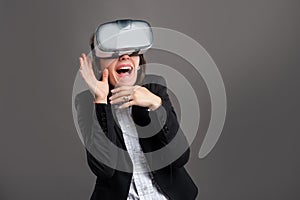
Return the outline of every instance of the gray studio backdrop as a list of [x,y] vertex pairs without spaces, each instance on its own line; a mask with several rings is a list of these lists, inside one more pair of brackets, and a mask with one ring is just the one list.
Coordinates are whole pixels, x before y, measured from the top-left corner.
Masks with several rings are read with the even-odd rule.
[[69,1],[46,0],[32,1],[0,0],[1,26],[1,86],[0,195],[1,200],[39,199],[48,200],[84,200],[89,198],[93,189],[95,178],[87,166],[84,149],[78,136],[73,122],[71,104],[72,87],[78,68],[78,58],[81,52],[88,52],[88,41],[91,34],[99,23],[120,18],[146,19],[152,26],[169,28],[187,34],[201,44],[213,58],[223,78],[227,95],[227,117],[221,137],[212,152],[204,159],[198,159],[198,152],[209,123],[210,113],[210,100],[208,91],[204,81],[185,60],[171,53],[151,49],[146,56],[148,61],[176,67],[189,79],[197,92],[201,113],[200,129],[191,147],[191,158],[186,167],[199,189],[198,199],[205,200],[272,200],[300,200],[299,121],[299,75],[300,53],[299,0],[215,0],[181,1],[177,0],[157,1],[126,0],[120,1],[109,0]]

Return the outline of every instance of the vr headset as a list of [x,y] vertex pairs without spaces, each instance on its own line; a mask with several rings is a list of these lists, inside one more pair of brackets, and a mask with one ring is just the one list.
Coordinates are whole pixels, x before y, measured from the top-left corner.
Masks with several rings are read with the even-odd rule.
[[148,50],[152,46],[153,42],[153,34],[149,23],[142,20],[137,20],[123,19],[111,22],[105,23],[98,26],[95,32],[94,42],[95,52],[95,56],[102,58],[116,58],[122,55],[126,54],[130,55],[135,54],[142,54]]

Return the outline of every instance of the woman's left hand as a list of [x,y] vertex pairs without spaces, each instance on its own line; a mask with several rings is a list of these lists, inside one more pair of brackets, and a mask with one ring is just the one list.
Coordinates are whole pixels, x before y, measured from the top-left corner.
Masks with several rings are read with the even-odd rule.
[[111,100],[110,103],[113,104],[124,102],[119,108],[126,108],[134,105],[143,107],[147,107],[151,110],[154,110],[158,108],[162,103],[162,101],[160,97],[154,94],[147,89],[147,88],[135,85],[136,86],[123,86],[116,88],[111,91],[113,94],[109,99]]

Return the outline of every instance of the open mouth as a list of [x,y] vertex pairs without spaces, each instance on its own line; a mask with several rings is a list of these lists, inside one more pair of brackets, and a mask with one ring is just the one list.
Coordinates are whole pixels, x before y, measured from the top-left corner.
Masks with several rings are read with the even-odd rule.
[[133,67],[128,65],[124,66],[119,66],[116,70],[117,74],[120,76],[130,75],[133,69]]

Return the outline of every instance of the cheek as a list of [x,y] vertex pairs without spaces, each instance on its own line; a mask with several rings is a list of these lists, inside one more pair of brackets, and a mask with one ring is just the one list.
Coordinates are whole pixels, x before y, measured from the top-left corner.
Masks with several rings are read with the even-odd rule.
[[139,66],[140,59],[138,55],[135,59],[134,57],[134,60],[135,66]]
[[111,70],[109,68],[112,68],[112,66],[115,62],[115,60],[109,59],[100,59],[100,65],[102,70],[106,68],[108,68],[108,70]]
[[116,80],[115,79],[115,74],[114,65],[110,65],[108,68],[109,74],[109,82],[114,85]]
[[[109,65],[107,69],[108,69],[110,75],[112,75],[116,71],[114,70],[115,68],[114,65],[110,65],[110,66]],[[112,77],[110,76],[110,77]]]

